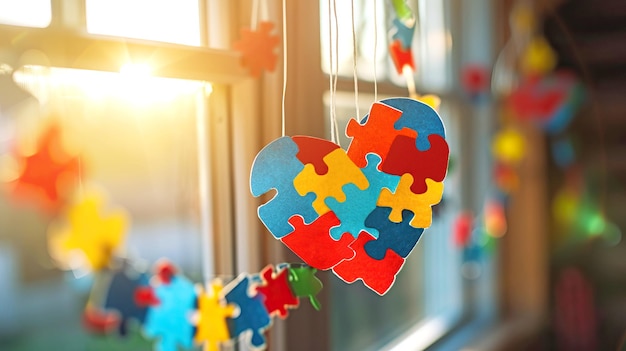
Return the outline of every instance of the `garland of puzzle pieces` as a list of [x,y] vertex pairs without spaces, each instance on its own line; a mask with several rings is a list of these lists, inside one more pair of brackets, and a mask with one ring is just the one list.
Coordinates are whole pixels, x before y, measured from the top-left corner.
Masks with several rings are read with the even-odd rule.
[[[121,336],[126,334],[128,321],[132,319],[141,324],[145,337],[156,338],[154,350],[175,351],[179,345],[189,347],[193,344],[207,343],[209,350],[218,350],[218,345],[242,334],[251,335],[245,339],[256,348],[266,347],[263,332],[271,326],[271,317],[277,316],[283,319],[287,317],[287,309],[299,307],[299,297],[308,297],[314,308],[319,309],[320,305],[315,296],[322,289],[322,285],[315,275],[316,269],[302,265],[293,266],[286,264],[265,267],[258,275],[242,274],[224,287],[218,280],[210,283],[206,291],[177,272],[172,264],[163,262],[156,265],[156,274],[150,278],[127,261],[115,265],[128,228],[128,215],[120,209],[104,209],[105,202],[101,194],[92,190],[76,192],[82,173],[80,156],[70,154],[64,149],[60,126],[52,123],[42,134],[38,141],[35,152],[29,155],[15,154],[19,167],[18,176],[5,186],[15,199],[35,204],[56,218],[48,228],[49,253],[59,267],[63,269],[93,273],[98,283],[93,285],[90,301],[85,309],[84,320],[89,330],[102,332],[117,328]],[[189,318],[189,313],[195,315],[194,319]],[[72,203],[73,192],[77,195]]]
[[276,195],[258,208],[258,215],[270,233],[288,247],[308,265],[321,270],[331,270],[348,284],[358,280],[382,296],[391,288],[406,259],[432,220],[432,206],[440,202],[443,191],[443,181],[447,172],[449,150],[442,121],[435,110],[422,102],[407,98],[389,98],[373,104],[368,114],[360,123],[353,119],[347,124],[346,133],[352,140],[347,150],[327,140],[306,136],[280,137],[264,147],[254,160],[250,177],[251,193],[258,197],[275,189]]

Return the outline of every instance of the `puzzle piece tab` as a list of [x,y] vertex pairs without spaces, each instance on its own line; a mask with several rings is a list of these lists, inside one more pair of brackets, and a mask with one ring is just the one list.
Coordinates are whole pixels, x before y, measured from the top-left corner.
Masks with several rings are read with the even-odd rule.
[[333,197],[340,201],[345,201],[346,198],[342,188],[345,184],[354,183],[359,189],[363,190],[369,186],[367,179],[359,167],[357,167],[347,155],[343,149],[338,149],[331,152],[323,158],[328,167],[328,172],[324,175],[319,175],[315,173],[314,166],[310,164],[305,165],[303,170],[293,179],[293,183],[296,190],[300,195],[304,196],[310,193],[314,193],[317,195],[313,203],[313,207],[318,214],[322,215],[330,211],[328,207],[324,202],[326,198]]
[[295,228],[294,232],[282,238],[281,241],[297,255],[307,264],[321,270],[328,270],[343,260],[354,257],[354,252],[348,247],[355,239],[350,235],[346,233],[337,241],[333,240],[328,233],[331,227],[338,226],[340,223],[336,215],[332,212],[327,212],[311,223],[307,225],[300,216],[293,216],[288,222]]
[[418,134],[415,141],[418,151],[426,151],[431,147],[429,137],[434,134],[440,136],[445,140],[445,129],[442,120],[436,111],[430,106],[422,102],[407,98],[391,98],[380,101],[383,103],[404,112],[395,124],[394,127],[399,130],[406,128],[416,131]]
[[381,168],[383,172],[402,176],[407,173],[412,175],[413,179],[413,183],[411,186],[411,191],[416,194],[421,194],[427,191],[426,179],[429,178],[437,182],[442,182],[447,172],[449,152],[448,144],[440,135],[430,135],[428,138],[430,142],[431,148],[425,151],[421,151],[416,148],[415,139],[403,136],[398,136],[394,141],[387,156],[383,161]]
[[235,309],[235,305],[227,305],[221,302],[222,296],[222,287],[221,283],[215,282],[211,284],[211,291],[207,293],[203,291],[199,294],[198,301],[198,321],[195,339],[196,342],[206,342],[208,347],[204,350],[213,351],[220,351],[219,344],[230,340],[230,335],[226,319],[233,316]]
[[366,167],[366,155],[370,153],[377,154],[381,159],[385,158],[394,139],[399,135],[403,135],[411,137],[417,137],[417,132],[407,128],[400,130],[396,129],[394,125],[399,119],[403,112],[397,109],[382,103],[374,103],[371,107],[369,114],[365,116],[363,125],[359,123],[354,119],[350,120],[346,128],[346,135],[353,138],[347,150],[347,153],[351,160],[360,168]]
[[289,267],[289,284],[295,296],[300,297],[308,297],[312,306],[319,311],[322,306],[316,296],[323,288],[323,283],[314,275],[318,270],[312,267],[303,266],[301,267]]
[[160,351],[178,351],[178,345],[191,349],[193,342],[193,327],[189,318],[195,310],[196,300],[196,291],[193,283],[181,275],[175,275],[168,284],[160,284],[154,287],[155,294],[159,301],[158,305],[150,307],[147,312],[144,327],[144,333],[147,337],[154,338],[159,338],[155,344],[155,350]]
[[405,260],[400,256],[391,250],[388,250],[383,260],[376,260],[369,256],[365,250],[364,246],[375,239],[366,232],[362,232],[351,247],[356,253],[355,257],[350,260],[343,261],[332,269],[335,274],[348,283],[352,283],[358,279],[362,280],[366,286],[378,293],[380,295],[384,295],[391,287],[395,281],[395,277],[402,267]]
[[256,287],[256,291],[260,294],[264,296],[264,304],[270,316],[277,315],[284,320],[288,314],[287,308],[294,308],[299,306],[299,300],[292,292],[288,280],[288,275],[289,271],[286,269],[281,269],[277,274],[271,265],[267,265],[261,272],[262,284]]
[[138,291],[142,291],[150,286],[148,277],[145,273],[135,272],[126,272],[126,268],[114,271],[104,303],[105,310],[113,310],[118,313],[120,321],[118,327],[119,334],[123,336],[127,335],[129,321],[133,319],[142,324],[144,323],[148,307],[144,304],[138,304],[134,297]]
[[250,181],[252,194],[257,197],[266,193],[275,188],[277,193],[272,199],[258,208],[258,216],[270,232],[278,239],[292,232],[293,228],[288,223],[289,218],[296,214],[301,216],[308,222],[315,220],[318,216],[312,205],[316,194],[308,194],[301,196],[294,187],[294,179],[305,167],[296,156],[299,152],[298,146],[290,137],[283,137],[274,141],[261,150],[254,161],[252,168]]
[[413,182],[411,174],[404,174],[401,178],[395,193],[385,189],[382,190],[377,205],[381,207],[388,207],[392,208],[389,218],[392,222],[397,223],[403,222],[403,210],[410,210],[414,215],[409,224],[415,228],[428,228],[432,222],[432,206],[440,202],[442,197],[444,187],[443,182],[436,182],[430,179],[426,179],[427,191],[421,194],[416,194],[411,191],[410,186]]
[[237,279],[228,284],[225,288],[226,293],[225,298],[229,304],[235,304],[238,308],[239,313],[231,319],[229,319],[229,328],[231,337],[235,337],[243,333],[250,333],[249,341],[251,345],[257,348],[263,348],[267,342],[263,333],[270,325],[271,319],[263,303],[263,296],[259,295],[249,296],[249,277],[245,274],[241,274]]
[[314,167],[317,174],[322,175],[326,174],[328,171],[328,166],[324,163],[323,158],[329,153],[341,147],[340,146],[326,140],[316,138],[308,136],[294,136],[290,138],[297,144],[299,151],[296,156],[303,164],[313,164]]
[[381,158],[375,154],[367,154],[366,156],[368,163],[366,167],[362,169],[369,183],[369,187],[364,190],[360,190],[353,184],[348,184],[344,186],[344,190],[347,200],[342,203],[333,198],[326,199],[326,203],[337,216],[341,224],[330,229],[330,234],[333,239],[338,240],[345,233],[350,233],[355,239],[363,229],[369,232],[373,237],[378,238],[378,231],[376,227],[366,226],[365,222],[367,217],[375,208],[382,189],[386,188],[393,192],[396,188],[401,178],[396,175],[391,175],[381,172],[378,168],[381,162]]
[[423,228],[416,228],[408,224],[412,216],[411,212],[407,210],[402,211],[402,221],[399,223],[394,223],[388,219],[391,212],[391,208],[381,207],[377,207],[366,220],[366,225],[376,227],[380,233],[379,239],[367,242],[364,246],[365,250],[373,259],[380,260],[384,259],[386,253],[389,249],[405,259],[408,256],[419,240],[424,230]]

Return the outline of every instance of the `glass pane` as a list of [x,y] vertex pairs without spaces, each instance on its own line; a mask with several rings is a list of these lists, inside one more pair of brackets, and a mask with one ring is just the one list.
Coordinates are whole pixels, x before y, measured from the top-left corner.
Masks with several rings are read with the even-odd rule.
[[[198,97],[203,83],[198,82],[100,72],[37,67],[27,67],[15,73],[18,84],[27,87],[42,105],[10,117],[15,140],[31,138],[49,121],[51,111],[63,130],[66,145],[80,151],[82,182],[77,192],[86,191],[94,186],[104,190],[109,208],[124,208],[131,220],[124,249],[129,257],[138,259],[148,268],[159,258],[167,257],[194,281],[201,281],[201,242],[199,225],[196,120]],[[89,334],[81,324],[82,314],[91,284],[89,277],[77,279],[70,273],[54,268],[47,250],[47,227],[54,219],[30,206],[18,205],[5,191],[0,191],[0,272],[3,276],[0,302],[0,350],[151,350],[151,346],[135,332],[127,340],[114,337],[99,337]],[[0,120],[9,118],[0,114]]]
[[200,25],[199,0],[86,0],[87,31],[90,33],[142,39],[196,46],[202,45]]
[[13,25],[45,28],[51,23],[51,4],[50,0],[0,0],[0,23]]

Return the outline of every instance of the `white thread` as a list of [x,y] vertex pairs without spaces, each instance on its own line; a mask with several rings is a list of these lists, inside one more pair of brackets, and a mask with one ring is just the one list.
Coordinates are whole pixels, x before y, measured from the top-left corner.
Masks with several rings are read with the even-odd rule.
[[402,70],[403,76],[404,76],[407,83],[407,87],[409,92],[409,97],[413,98],[417,98],[416,87],[415,88],[414,76],[413,78],[414,73],[413,69],[408,65],[404,65],[403,69]]
[[352,27],[353,49],[353,66],[354,88],[355,101],[356,115],[356,119],[359,120],[360,116],[358,96],[358,88],[357,65],[357,47],[356,34],[355,23],[354,4],[354,0],[351,0],[351,11]]
[[261,9],[261,21],[268,21],[269,19],[269,12],[268,7],[267,0],[261,0],[262,4]]
[[282,0],[282,4],[283,40],[283,80],[282,103],[282,134],[283,138],[286,134],[285,127],[285,119],[286,121],[285,112],[285,102],[287,83],[287,35],[286,4],[286,0]]
[[[374,101],[378,101],[377,94],[377,45],[378,37],[377,32],[378,28],[377,11],[377,1],[375,0],[373,1],[374,7],[374,57],[373,55],[374,60],[373,64],[374,78]],[[360,118],[360,116],[356,117]]]
[[335,128],[333,112],[334,102],[333,79],[333,56],[332,33],[332,19],[331,0],[328,0],[328,39],[329,61],[329,115],[330,133],[330,137],[332,142],[337,143],[337,140],[335,140]]
[[338,46],[339,36],[338,17],[337,13],[336,0],[333,0],[334,21],[335,25],[335,69],[333,87],[334,104],[333,107],[333,122],[335,133],[335,139],[337,144],[340,145],[339,130],[338,126],[336,110],[336,96],[338,75],[339,59],[338,60],[339,55]]

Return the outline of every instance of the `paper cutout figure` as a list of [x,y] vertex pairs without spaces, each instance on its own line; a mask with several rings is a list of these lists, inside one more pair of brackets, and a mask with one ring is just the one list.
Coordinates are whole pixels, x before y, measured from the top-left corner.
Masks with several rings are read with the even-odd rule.
[[354,252],[348,247],[355,239],[348,233],[344,233],[339,240],[335,240],[330,236],[329,231],[333,227],[338,226],[340,223],[336,215],[332,212],[328,212],[311,223],[306,225],[301,217],[294,216],[288,221],[296,229],[291,233],[280,240],[306,263],[311,266],[321,270],[328,270],[343,260],[354,257]]
[[62,144],[60,127],[56,125],[50,125],[43,133],[38,141],[36,151],[31,155],[17,155],[21,168],[17,179],[8,184],[11,192],[15,198],[33,201],[45,211],[56,211],[62,206],[78,181],[80,168],[78,158],[67,153]]
[[323,288],[322,282],[315,276],[317,269],[310,267],[302,266],[304,267],[288,267],[289,275],[288,277],[290,286],[294,295],[298,297],[308,297],[312,306],[319,311],[322,306],[316,296]]
[[275,68],[277,60],[277,55],[274,51],[281,39],[276,35],[271,35],[275,24],[264,21],[259,23],[258,27],[255,31],[247,28],[241,28],[241,39],[233,44],[233,48],[242,53],[242,65],[248,68],[250,73],[254,77],[259,77],[263,69],[273,72]]
[[293,179],[305,168],[296,156],[299,151],[298,145],[289,137],[282,137],[269,144],[257,155],[252,168],[250,181],[252,194],[259,197],[272,189],[276,189],[277,193],[273,198],[258,209],[258,216],[275,238],[279,239],[293,231],[293,227],[289,225],[288,220],[294,215],[299,215],[309,222],[315,220],[318,216],[312,205],[316,194],[308,194],[302,198],[294,188]]
[[[121,210],[110,211],[103,213],[102,208],[103,200],[101,196],[95,192],[86,194],[80,201],[69,209],[67,215],[67,224],[63,227],[51,226],[49,230],[49,246],[51,255],[61,265],[70,268],[81,268],[93,270],[99,270],[108,266],[112,256],[122,243],[125,237],[127,222],[127,215]],[[86,267],[73,267],[76,250],[84,256]]]
[[203,291],[198,295],[198,317],[196,334],[194,338],[196,342],[206,342],[207,346],[206,350],[213,351],[220,351],[220,343],[231,340],[226,318],[232,317],[235,310],[235,306],[222,303],[222,286],[220,282],[215,282],[210,285],[210,290],[208,293]]
[[243,333],[249,333],[250,335],[246,336],[246,340],[253,346],[257,348],[261,348],[265,346],[266,342],[263,332],[269,327],[271,322],[270,317],[262,301],[262,295],[249,296],[249,280],[246,274],[241,274],[238,278],[227,285],[224,289],[226,293],[225,297],[228,303],[236,305],[239,312],[231,319],[229,319],[229,328],[231,337],[237,336]]
[[368,242],[376,240],[366,232],[362,232],[354,243],[351,244],[351,248],[355,251],[355,255],[353,259],[343,261],[333,268],[333,272],[345,281],[351,283],[361,279],[365,285],[380,295],[384,295],[391,287],[395,280],[395,276],[404,264],[404,259],[400,256],[391,250],[388,250],[383,260],[376,260],[369,256],[364,247]]
[[413,55],[411,48],[403,48],[401,40],[395,40],[391,42],[389,48],[389,52],[397,72],[397,73],[401,75],[406,67],[409,67],[414,73],[415,69],[415,65]]
[[288,275],[289,271],[286,269],[282,269],[275,273],[272,266],[268,264],[261,272],[262,284],[256,287],[256,292],[264,296],[263,302],[270,316],[276,315],[283,319],[287,317],[288,313],[287,308],[296,308],[299,304],[299,300],[292,292],[288,280]]
[[[349,122],[346,133],[353,138],[347,151],[326,140],[301,136],[279,138],[262,149],[255,160],[251,172],[251,188],[253,195],[259,196],[277,188],[279,193],[259,208],[259,216],[268,229],[308,265],[319,270],[332,269],[340,277],[349,282],[361,279],[374,290],[382,294],[389,289],[406,257],[417,242],[422,232],[432,221],[432,206],[442,200],[443,180],[447,172],[449,150],[445,138],[445,129],[436,111],[425,103],[405,98],[391,98],[373,104],[368,114],[360,123],[355,120]],[[379,239],[366,249],[362,247],[367,241]],[[381,218],[380,213],[385,206],[387,217]],[[401,236],[393,234],[402,230],[409,234]],[[368,269],[369,265],[376,266],[374,270]]]
[[398,224],[389,220],[391,212],[391,208],[381,207],[377,207],[370,215],[366,221],[367,225],[376,226],[380,234],[378,239],[367,242],[364,247],[369,256],[376,260],[380,260],[384,259],[387,250],[391,250],[400,256],[404,258],[408,256],[419,240],[424,230],[423,228],[416,228],[408,223],[414,215],[408,210],[403,210],[401,215],[403,220]]
[[[147,311],[147,302],[151,302],[148,298],[155,298],[149,285],[149,280],[146,273],[134,271],[130,266],[124,265],[121,269],[114,271],[109,288],[104,304],[105,310],[112,310],[118,313],[120,321],[118,327],[119,334],[123,336],[127,335],[129,321],[133,319],[143,325]],[[140,294],[140,301],[135,300],[134,297],[139,290]]]
[[155,351],[178,351],[178,345],[188,348],[192,347],[193,343],[193,328],[190,319],[195,309],[197,298],[196,291],[193,283],[183,276],[178,274],[171,278],[170,283],[161,283],[153,287],[156,296],[159,301],[159,304],[148,309],[144,325],[144,334],[150,338],[157,338],[155,345]]

